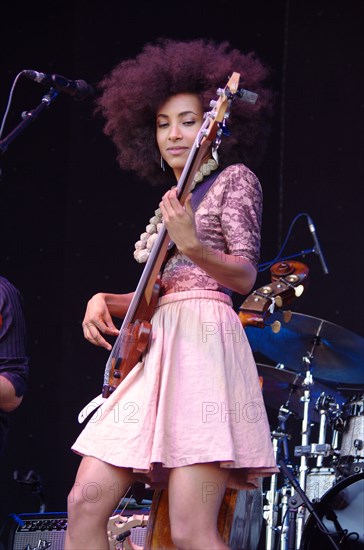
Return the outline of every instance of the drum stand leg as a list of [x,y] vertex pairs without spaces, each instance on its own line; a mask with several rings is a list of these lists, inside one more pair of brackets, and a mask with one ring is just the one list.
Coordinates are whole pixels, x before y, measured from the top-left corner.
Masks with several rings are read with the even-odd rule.
[[288,508],[289,512],[288,519],[288,545],[287,550],[296,550],[296,535],[297,515],[299,507],[303,504],[302,500],[297,496],[294,495],[289,498],[288,503]]
[[[278,508],[277,501],[278,496],[277,491],[277,474],[273,474],[270,479],[270,489],[266,492],[266,497],[268,504],[264,506],[264,517],[266,521],[266,543],[265,550],[274,550],[275,546],[275,536],[278,529],[277,526]],[[282,405],[279,410],[279,425],[278,429],[272,432],[272,440],[275,459],[277,463],[279,456],[279,442],[283,447],[283,453],[284,459],[287,463],[289,459],[288,453],[287,440],[290,437],[285,433],[286,427],[286,420],[292,413],[286,407]]]
[[[263,516],[266,521],[266,543],[265,550],[274,550],[275,546],[275,533],[277,514],[276,496],[277,482],[277,474],[273,474],[270,479],[270,489],[266,492],[267,505],[264,506],[264,512]],[[273,437],[272,441],[273,445],[274,454],[277,461],[278,447],[278,441],[277,437]]]
[[279,461],[279,465],[285,475],[289,480],[292,486],[297,492],[299,496],[295,495],[290,498],[290,527],[292,524],[293,530],[292,528],[293,533],[289,537],[289,544],[290,542],[289,550],[295,550],[294,542],[296,537],[295,528],[296,522],[295,517],[300,506],[302,505],[306,506],[309,511],[314,517],[322,532],[326,534],[332,546],[336,550],[340,550],[339,546],[338,546],[323,522],[315,510],[312,504],[289,469],[284,462],[283,460]]
[[282,496],[281,501],[281,513],[282,523],[280,527],[280,539],[279,550],[288,550],[288,539],[290,530],[289,521],[289,502],[290,497],[294,494],[293,488],[288,483],[282,488],[281,492]]
[[[295,449],[295,456],[300,456],[299,481],[298,488],[304,495],[306,500],[310,502],[305,493],[307,480],[307,471],[308,469],[307,458],[311,453],[309,442],[311,425],[310,424],[310,410],[311,392],[310,388],[313,383],[313,378],[311,372],[311,362],[314,350],[318,342],[318,336],[314,341],[311,349],[302,359],[306,373],[303,384],[304,394],[301,399],[304,405],[303,410],[301,442],[301,446]],[[305,520],[305,515],[306,511],[304,505],[300,504],[294,511],[296,518],[295,526],[296,548],[300,548]],[[291,497],[291,506],[293,501],[296,497]],[[289,533],[289,540],[291,540],[291,533]],[[291,473],[289,479],[293,478]],[[297,500],[294,507],[295,508]]]
[[[310,355],[303,358],[303,362],[306,363],[306,377],[304,381],[304,395],[301,399],[303,400],[304,404],[301,439],[302,449],[306,449],[309,444],[310,426],[310,421],[309,408],[311,397],[310,387],[313,383],[312,376],[310,370]],[[306,489],[307,472],[308,467],[307,464],[307,457],[305,452],[302,452],[300,460],[299,477],[300,488],[304,490]],[[297,543],[297,548],[299,548],[303,531],[305,515],[305,511],[301,506],[297,511],[297,529],[296,533]]]

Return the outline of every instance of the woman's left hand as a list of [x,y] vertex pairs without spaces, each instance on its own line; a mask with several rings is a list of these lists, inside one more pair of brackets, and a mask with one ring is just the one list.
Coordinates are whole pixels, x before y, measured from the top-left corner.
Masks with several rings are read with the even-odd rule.
[[177,190],[175,188],[166,192],[159,205],[166,228],[171,239],[182,253],[185,248],[191,246],[194,242],[198,242],[196,231],[194,213],[191,206],[192,193],[187,196],[183,207],[177,197]]

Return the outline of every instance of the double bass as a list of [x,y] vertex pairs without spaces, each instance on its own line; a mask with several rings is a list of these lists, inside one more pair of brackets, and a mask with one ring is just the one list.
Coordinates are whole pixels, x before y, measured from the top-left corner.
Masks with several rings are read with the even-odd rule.
[[[244,301],[239,308],[238,314],[243,326],[252,326],[262,328],[266,326],[269,318],[277,309],[279,310],[291,303],[302,295],[309,282],[309,270],[306,264],[296,261],[281,261],[273,264],[270,269],[271,277],[271,282],[253,291]],[[275,321],[271,326],[272,332],[279,332],[280,328],[280,321]],[[289,322],[291,314],[288,310],[283,316],[285,322]]]

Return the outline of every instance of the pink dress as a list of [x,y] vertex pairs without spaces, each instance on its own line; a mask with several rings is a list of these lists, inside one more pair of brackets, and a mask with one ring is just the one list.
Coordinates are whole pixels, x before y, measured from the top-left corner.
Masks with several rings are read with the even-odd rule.
[[[235,488],[259,488],[259,478],[278,472],[271,442],[271,436],[254,357],[240,320],[233,308],[229,292],[186,257],[176,251],[165,267],[162,279],[162,292],[152,320],[152,332],[147,353],[111,395],[92,416],[72,447],[79,454],[93,456],[113,465],[132,468],[140,474],[140,479],[155,488],[167,486],[169,468],[199,463],[216,462],[231,472],[228,486]],[[257,267],[259,257],[262,196],[260,184],[255,175],[243,164],[235,164],[221,172],[197,208],[195,219],[197,231],[201,242],[223,252],[244,257]]]

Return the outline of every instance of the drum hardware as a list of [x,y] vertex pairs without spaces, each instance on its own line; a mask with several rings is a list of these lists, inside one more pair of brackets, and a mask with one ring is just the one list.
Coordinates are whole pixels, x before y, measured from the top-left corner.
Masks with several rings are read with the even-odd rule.
[[[307,460],[309,456],[322,456],[319,462],[321,465],[323,456],[329,456],[331,450],[331,446],[324,443],[326,436],[326,422],[327,411],[332,407],[333,401],[333,397],[326,398],[322,392],[316,403],[316,409],[320,408],[320,439],[318,444],[310,445],[310,437],[311,425],[310,421],[311,415],[310,403],[312,400],[312,395],[311,388],[314,384],[311,367],[315,352],[320,343],[321,324],[317,329],[316,334],[312,341],[311,349],[306,352],[302,359],[306,374],[302,384],[303,388],[303,396],[300,398],[303,403],[303,411],[301,435],[301,445],[295,449],[295,456],[300,456],[299,477],[299,482],[300,490],[303,494],[306,490],[308,470],[308,464]],[[295,516],[295,527],[296,545],[299,549],[305,521],[306,510],[302,504],[297,506],[297,510],[291,510],[290,519],[291,521],[293,512]],[[292,531],[291,522],[290,520],[290,532]],[[297,499],[294,506],[295,509]]]
[[289,513],[288,515],[289,507],[289,501],[290,497],[294,495],[294,489],[290,485],[288,481],[286,480],[285,484],[280,491],[281,501],[280,510],[281,508],[281,526],[277,529],[280,535],[280,539],[279,550],[288,550],[289,523]]
[[319,515],[316,511],[315,508],[301,487],[299,483],[290,470],[283,461],[279,461],[278,465],[287,479],[288,479],[295,491],[294,495],[289,498],[289,534],[288,539],[289,543],[288,550],[296,550],[296,548],[300,548],[300,541],[297,545],[297,535],[296,531],[298,524],[298,520],[299,510],[305,507],[312,515],[315,519],[320,529],[325,535],[330,543],[331,547],[340,550],[332,535]]
[[288,500],[288,550],[294,550],[297,548],[296,543],[296,529],[298,524],[298,520],[299,510],[304,506],[304,501],[299,495],[293,494]]
[[[289,523],[290,519],[289,512],[289,506],[290,498],[294,495],[294,490],[286,479],[284,485],[276,492],[274,500],[274,521],[269,525],[267,525],[266,534],[265,550],[271,550],[276,548],[280,550],[288,550],[289,546],[288,535],[289,537]],[[278,525],[278,515],[280,518],[280,525]],[[266,514],[263,518],[267,519]]]
[[346,478],[360,473],[364,473],[364,461],[354,462],[353,457],[348,457],[344,460],[341,460],[336,467],[336,471],[337,481],[341,481],[341,480]]
[[272,433],[273,437],[277,439],[279,444],[280,450],[281,452],[277,454],[277,459],[283,455],[283,458],[287,464],[289,461],[289,457],[288,442],[291,438],[290,434],[286,433],[286,423],[290,416],[295,416],[294,414],[287,406],[288,400],[287,403],[279,408],[278,418],[279,422],[279,426],[276,431]]
[[334,458],[338,458],[340,454],[339,432],[340,434],[344,428],[343,426],[342,411],[341,407],[338,405],[336,410],[332,412],[329,420],[329,424],[332,430],[332,440],[331,444],[333,452]]
[[[311,399],[310,387],[313,383],[313,378],[310,369],[314,348],[316,344],[316,340],[315,339],[312,349],[302,358],[303,362],[306,367],[306,376],[303,383],[304,390],[304,394],[301,399],[303,402],[303,412],[301,436],[301,447],[305,448],[309,446],[310,427],[310,411],[309,407]],[[303,530],[305,511],[301,504],[301,506],[297,506],[297,510],[292,512],[289,519],[291,520],[293,512],[295,512],[296,520],[296,525],[295,534],[297,538],[297,548],[299,548],[301,538]],[[300,457],[299,478],[300,490],[305,491],[306,489],[306,482],[308,465],[307,464],[307,457],[305,453],[302,453]],[[291,533],[291,521],[289,523]]]
[[[308,470],[304,470],[304,477],[300,475],[300,481],[304,486],[304,490],[307,496],[313,504],[319,503],[321,499],[338,481],[338,471],[336,467],[339,457],[337,431],[333,432],[331,444],[327,442],[327,429],[328,425],[334,426],[340,413],[340,407],[335,398],[331,395],[327,395],[323,392],[316,401],[316,408],[320,417],[318,442],[306,445],[296,446],[294,452],[295,456],[303,456],[307,458],[316,458],[316,466]],[[299,507],[297,513],[296,525],[297,549],[301,546],[302,535],[310,514],[308,509]],[[330,457],[329,466],[324,467],[324,459]]]
[[303,457],[301,456],[310,457],[321,457],[325,456],[326,457],[331,454],[331,444],[325,444],[311,443],[310,445],[302,446],[295,446],[294,453],[295,457]]
[[[279,495],[281,500],[279,508],[280,508],[280,518],[281,525],[276,530],[279,535],[279,546],[280,550],[287,550],[288,546],[289,522],[289,517],[288,513],[289,507],[289,499],[293,494],[293,488],[286,482],[280,491]],[[278,417],[280,424],[280,429],[286,431],[286,422],[290,416],[297,416],[287,408],[294,390],[295,392],[293,384],[290,388],[289,396],[285,405],[280,407]],[[294,468],[290,463],[288,445],[288,441],[292,437],[287,435],[286,437],[281,439],[281,448],[285,463],[289,467]]]
[[[266,543],[265,550],[273,550],[275,547],[275,535],[278,529],[277,527],[279,507],[278,502],[279,493],[277,491],[277,474],[273,474],[270,479],[270,488],[266,493],[267,504],[263,508],[263,517],[266,521]],[[277,462],[281,454],[281,449],[283,449],[284,460],[288,463],[289,457],[287,441],[291,436],[286,433],[286,421],[292,413],[283,404],[279,410],[278,418],[279,420],[279,426],[276,430],[272,432],[272,440],[274,455]]]
[[[310,422],[311,417],[317,419],[317,403],[320,407],[321,414],[321,433],[320,440],[324,441],[324,436],[326,424],[326,416],[322,416],[324,412],[335,410],[335,402],[341,399],[341,395],[331,390],[328,386],[314,382],[310,370],[310,360],[309,355],[303,359],[306,370],[306,376],[287,370],[281,362],[275,366],[257,364],[258,372],[264,380],[263,389],[263,396],[266,403],[279,409],[278,415],[279,427],[271,433],[275,457],[284,459],[287,465],[289,461],[288,442],[291,438],[286,429],[286,422],[290,417],[302,418],[302,437],[301,446],[295,448],[295,456],[303,456],[300,466],[300,475],[301,483],[306,484],[307,462],[307,457],[318,456],[320,452],[325,456],[331,456],[331,446],[324,443],[318,443],[311,446],[309,442],[310,431],[312,426]],[[267,503],[264,508],[264,518],[266,522],[266,550],[272,550],[279,536],[279,550],[287,550],[288,546],[289,517],[288,512],[288,501],[293,492],[293,488],[285,486],[277,492],[277,475],[270,479],[270,488],[266,494]],[[297,515],[299,519],[298,534],[302,532],[306,514],[305,509],[300,509]],[[334,393],[328,397],[328,393]]]
[[[335,412],[338,412],[339,406],[333,396],[322,393],[318,399],[316,403],[316,408],[319,413],[320,417],[318,447],[324,446],[327,439],[327,426],[329,417]],[[324,452],[319,452],[317,457],[316,466],[319,468],[323,466],[323,460],[324,456],[329,456],[333,451],[332,445],[326,445],[327,447],[326,453]]]
[[[294,455],[298,457],[304,455],[307,457],[316,457],[316,467],[320,469],[323,465],[323,459],[334,454],[335,450],[333,444],[326,443],[327,437],[327,426],[330,414],[338,411],[339,407],[334,397],[330,395],[326,395],[323,391],[317,400],[315,409],[319,412],[320,417],[319,426],[319,433],[318,442],[303,446],[296,446],[294,450]],[[333,442],[337,441],[333,438]]]
[[[287,369],[283,363],[279,363],[273,366],[261,363],[257,363],[258,374],[263,378],[263,397],[266,405],[274,409],[279,410],[285,406],[295,418],[301,418],[303,413],[302,400],[304,393],[304,388],[305,376],[300,373]],[[344,401],[343,396],[333,388],[319,381],[316,380],[311,387],[310,414],[312,422],[318,423],[318,414],[315,405],[315,401],[323,394],[332,396],[338,402]]]
[[[270,479],[270,489],[266,491],[265,496],[267,503],[263,505],[263,518],[266,523],[266,543],[265,550],[274,550],[275,546],[275,532],[277,527],[278,519],[278,496],[279,494],[277,490],[277,474],[273,474]],[[273,448],[276,457],[277,449],[277,439],[273,437]]]
[[[253,351],[280,363],[276,367],[257,363],[258,371],[265,381],[263,394],[267,407],[280,408],[282,403],[301,419],[301,442],[294,450],[294,456],[301,458],[298,469],[299,487],[309,499],[308,490],[316,506],[343,478],[364,472],[364,395],[360,395],[344,404],[346,392],[362,391],[364,380],[363,358],[364,354],[364,342],[363,338],[334,324],[302,314],[292,313],[289,324],[282,322],[281,331],[274,333],[265,327],[258,331],[253,327],[246,326],[246,333]],[[300,548],[302,537],[310,508],[295,500],[296,495],[294,485],[289,498],[287,489],[278,490],[279,502],[268,494],[270,498],[266,512],[271,513],[271,537],[281,534],[281,548],[292,545],[292,531],[295,530],[296,548]],[[277,429],[272,435],[279,438],[276,443],[282,447],[287,445],[287,439],[278,435],[286,430]],[[280,527],[275,525],[277,511],[284,503],[285,511]],[[317,442],[312,443],[311,430],[318,421],[319,431]],[[271,320],[284,321],[282,311],[274,311]],[[326,435],[329,424],[332,430],[331,441]],[[310,463],[315,458],[314,468]],[[287,534],[287,513],[289,534]],[[286,363],[291,370],[284,368]],[[287,450],[282,449],[287,457]],[[315,380],[311,374],[314,370]],[[316,406],[312,405],[317,398]]]

